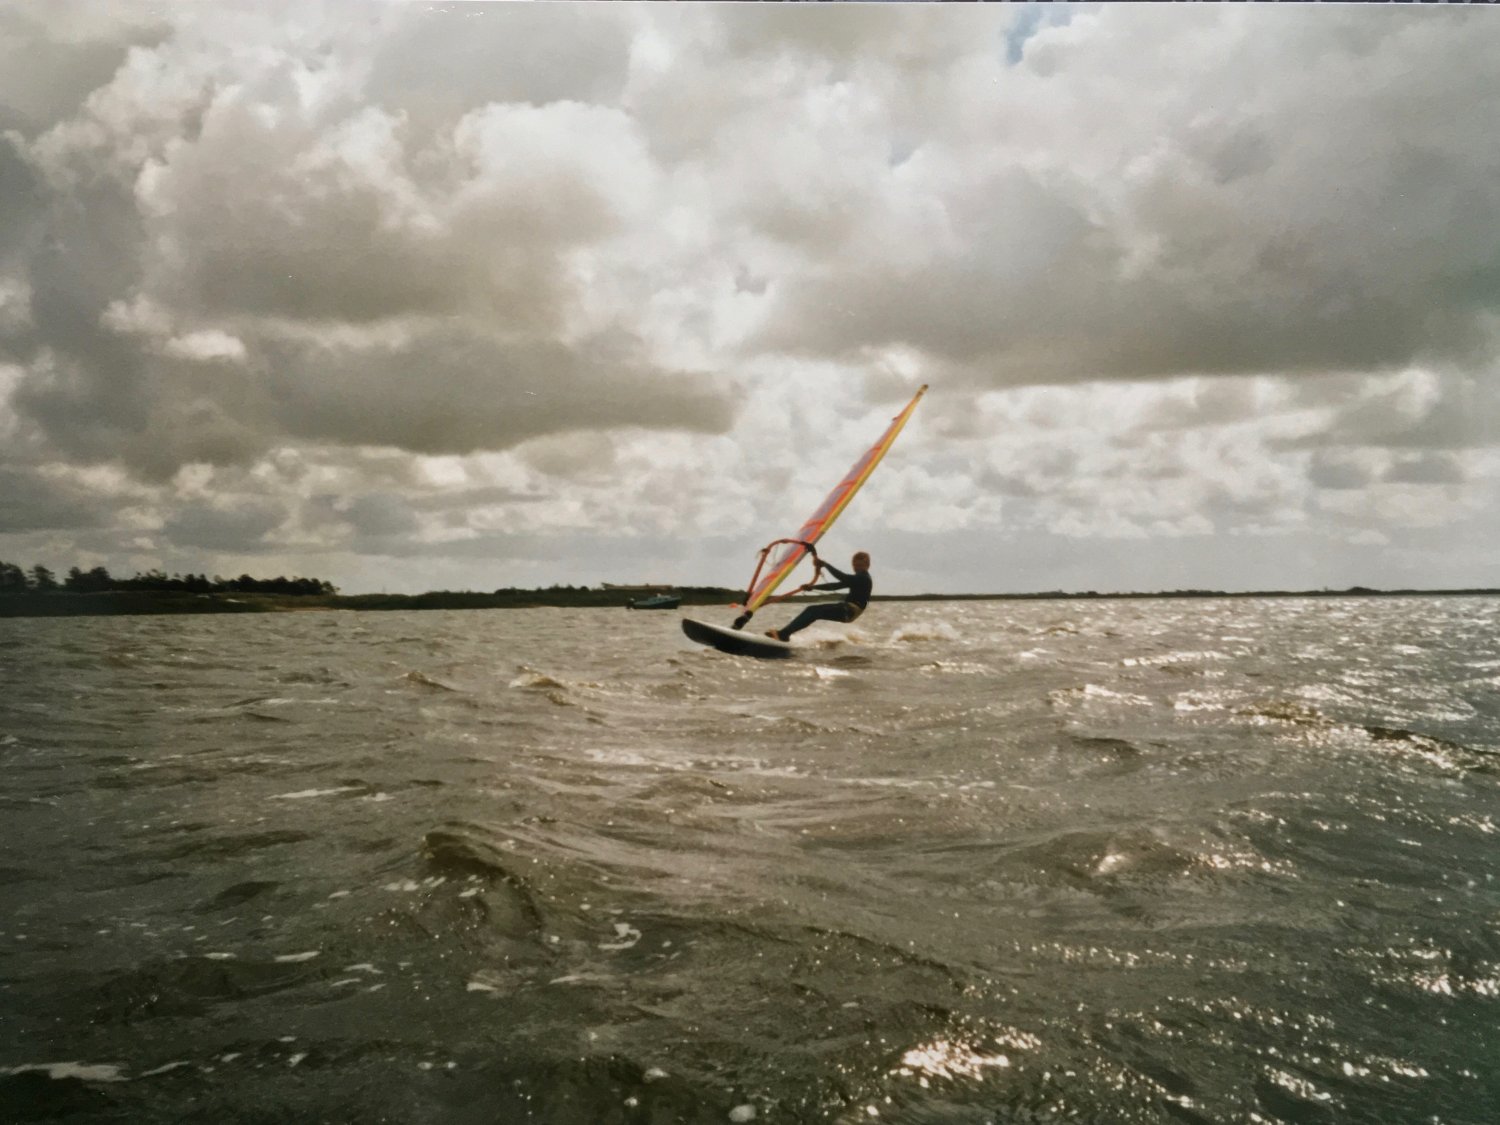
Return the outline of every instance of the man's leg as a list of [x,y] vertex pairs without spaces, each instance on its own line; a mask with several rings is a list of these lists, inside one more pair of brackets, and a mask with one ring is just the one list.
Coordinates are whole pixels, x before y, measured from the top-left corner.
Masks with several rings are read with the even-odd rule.
[[786,640],[796,633],[818,621],[826,620],[843,622],[845,617],[842,603],[824,603],[810,606],[802,610],[792,622],[776,631],[780,638]]

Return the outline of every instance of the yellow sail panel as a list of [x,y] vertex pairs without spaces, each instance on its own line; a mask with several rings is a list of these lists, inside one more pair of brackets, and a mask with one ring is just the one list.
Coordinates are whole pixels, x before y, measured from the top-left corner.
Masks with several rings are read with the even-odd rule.
[[753,612],[768,600],[779,585],[807,554],[806,544],[815,544],[842,512],[893,444],[928,388],[924,383],[907,405],[893,420],[882,436],[855,464],[789,541],[782,544],[760,570],[759,579],[748,593],[744,604],[747,612]]

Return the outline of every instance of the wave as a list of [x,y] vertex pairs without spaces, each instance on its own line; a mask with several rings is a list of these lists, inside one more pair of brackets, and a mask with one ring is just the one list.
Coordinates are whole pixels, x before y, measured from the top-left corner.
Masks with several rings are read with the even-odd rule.
[[1156,656],[1124,658],[1120,662],[1123,667],[1167,667],[1180,664],[1191,664],[1228,661],[1234,658],[1227,654],[1212,650],[1174,652]]
[[1173,703],[1173,709],[1179,712],[1221,712],[1228,709],[1232,700],[1241,697],[1239,692],[1214,692],[1191,691],[1178,694]]
[[311,833],[293,830],[271,830],[260,832],[241,833],[201,839],[192,839],[181,844],[163,849],[155,854],[154,858],[169,860],[188,859],[229,859],[252,855],[266,849],[305,842],[315,838]]
[[238,908],[244,904],[278,889],[282,885],[278,882],[265,880],[251,880],[231,885],[197,908],[199,913],[210,913],[222,910]]
[[1169,841],[1150,828],[1115,832],[1094,830],[1065,832],[1010,853],[1003,864],[1016,869],[1012,876],[1020,883],[1037,882],[1036,875],[1093,892],[1105,891],[1121,883],[1153,882],[1203,874],[1209,864],[1192,848]]
[[448,692],[457,692],[459,689],[437,680],[419,671],[413,670],[404,674],[400,679],[426,689]]
[[151,961],[123,972],[110,973],[94,985],[93,1021],[102,1024],[134,1023],[142,1019],[205,1015],[218,1003],[240,1001],[292,988],[324,975],[324,970],[310,964],[311,958],[285,960],[281,958],[195,955]]
[[1153,701],[1146,697],[1132,693],[1116,691],[1094,683],[1086,683],[1084,685],[1054,690],[1048,693],[1048,699],[1054,705],[1065,704],[1078,700],[1132,706],[1153,706]]
[[975,662],[937,660],[921,665],[921,670],[942,674],[965,675],[983,675],[993,673],[994,669],[987,664]]
[[1075,745],[1082,749],[1107,753],[1118,758],[1139,758],[1144,752],[1142,748],[1126,740],[1113,737],[1091,736],[1075,736],[1071,738]]
[[[1305,703],[1273,700],[1255,703],[1234,709],[1233,714],[1257,721],[1269,720],[1322,731],[1344,731],[1366,739],[1372,743],[1395,743],[1398,747],[1412,749],[1436,764],[1453,768],[1490,768],[1482,759],[1500,757],[1500,750],[1461,743],[1408,728],[1336,719]],[[1466,762],[1462,759],[1471,756],[1482,760]]]
[[361,783],[349,785],[343,785],[330,788],[302,790],[271,795],[270,800],[304,800],[350,793],[369,794],[369,787]]
[[575,686],[569,682],[527,666],[523,665],[518,668],[518,673],[507,685],[511,689],[537,693],[556,706],[565,707],[575,707],[580,705],[569,694]]
[[421,840],[421,851],[429,869],[436,874],[451,876],[477,875],[486,880],[506,879],[514,880],[519,878],[511,869],[513,862],[502,848],[484,838],[484,830],[472,827],[460,827],[452,830],[438,829],[427,832]]
[[892,633],[889,639],[891,644],[905,644],[929,641],[939,641],[956,642],[962,640],[962,634],[948,622],[937,620],[908,623],[899,627]]
[[44,1074],[53,1081],[76,1080],[86,1082],[99,1082],[106,1083],[127,1081],[123,1067],[113,1064],[87,1064],[71,1061],[66,1062],[26,1064],[10,1067],[0,1072],[11,1076],[31,1073]]
[[348,682],[325,666],[317,669],[291,670],[276,676],[276,682],[287,684],[330,685],[345,687],[349,686]]
[[518,673],[509,683],[509,687],[517,689],[535,689],[540,690],[565,688],[569,686],[566,682],[555,677],[524,665],[518,667]]

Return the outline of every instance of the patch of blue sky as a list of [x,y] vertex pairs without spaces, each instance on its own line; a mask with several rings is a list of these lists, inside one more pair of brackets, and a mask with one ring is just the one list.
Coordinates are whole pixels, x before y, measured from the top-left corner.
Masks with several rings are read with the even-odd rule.
[[1016,5],[1018,15],[1006,33],[1004,39],[1007,65],[1013,66],[1018,65],[1023,56],[1026,42],[1040,32],[1048,28],[1062,26],[1070,22],[1078,8],[1088,9],[1093,5],[1083,5],[1030,2]]

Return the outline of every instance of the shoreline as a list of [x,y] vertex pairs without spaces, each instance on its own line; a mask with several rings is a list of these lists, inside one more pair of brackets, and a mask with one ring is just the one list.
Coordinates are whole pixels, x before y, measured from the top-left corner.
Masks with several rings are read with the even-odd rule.
[[[629,608],[629,602],[640,590],[574,589],[506,590],[484,593],[438,591],[420,594],[198,594],[174,591],[30,592],[0,595],[0,617],[117,616],[177,614],[301,612],[343,610],[366,611],[539,608]],[[1359,586],[1346,589],[1231,591],[1189,590],[1145,592],[930,593],[907,595],[875,595],[874,602],[977,601],[1063,601],[1197,599],[1274,599],[1397,597],[1484,597],[1500,595],[1500,588],[1382,590]],[[681,606],[728,606],[742,595],[740,590],[699,587],[680,590]],[[819,596],[802,596],[786,600],[791,604],[821,600]]]

